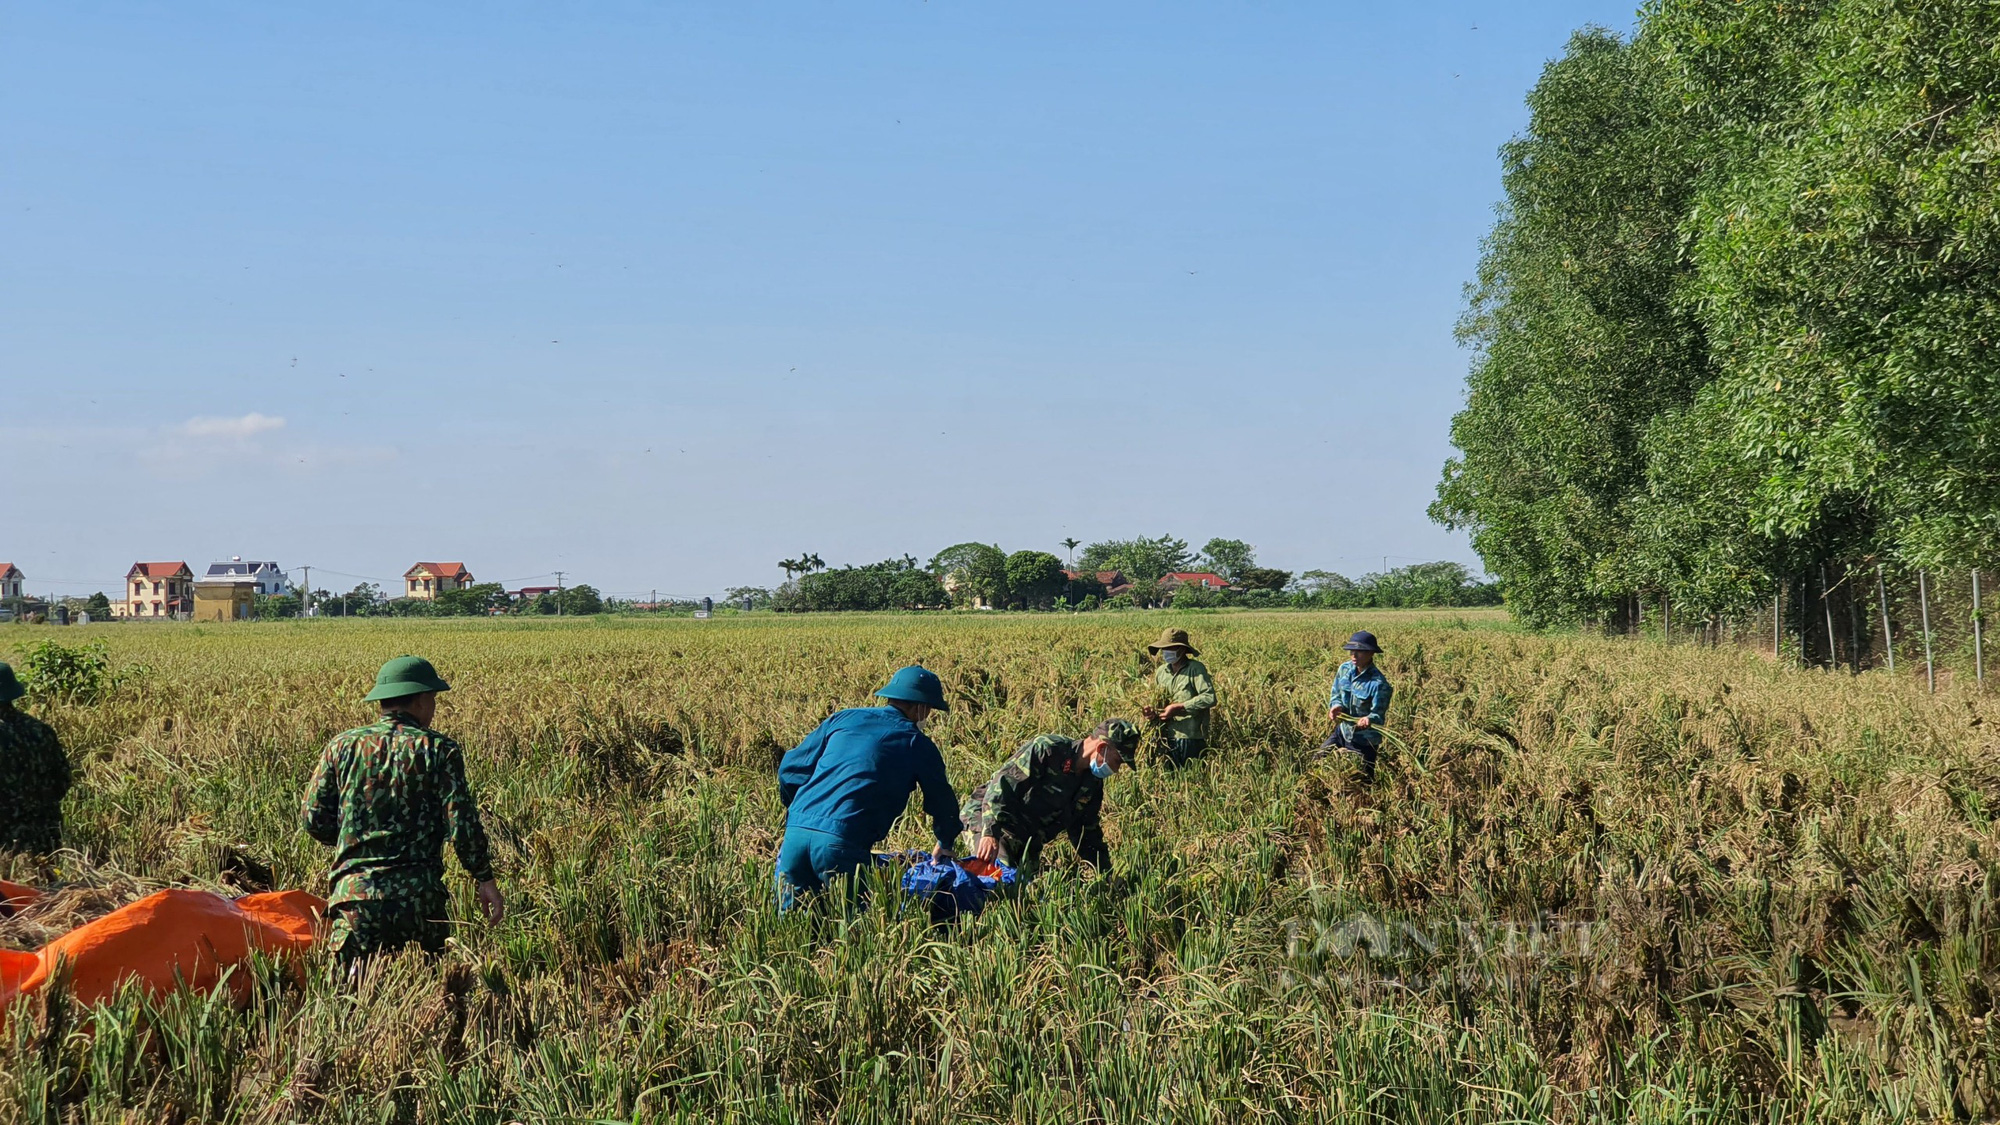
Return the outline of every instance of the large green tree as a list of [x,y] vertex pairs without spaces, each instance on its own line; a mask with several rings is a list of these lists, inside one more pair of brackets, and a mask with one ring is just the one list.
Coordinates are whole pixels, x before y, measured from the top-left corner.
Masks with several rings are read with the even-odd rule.
[[1002,605],[1007,597],[1006,555],[997,545],[969,542],[947,547],[935,555],[929,565],[930,572],[938,576],[957,604],[963,605],[981,602],[990,605]]
[[1505,205],[1484,250],[1461,333],[1475,357],[1433,517],[1465,530],[1522,615],[1534,623],[1593,617],[1638,595],[1658,593],[1698,613],[1743,609],[1792,576],[1887,558],[1927,567],[1990,563],[2000,547],[2000,6],[1961,0],[1664,0],[1646,9],[1630,42],[1597,30],[1579,33],[1529,94],[1530,126],[1503,150]]
[[1010,605],[1015,608],[1048,609],[1064,590],[1067,578],[1061,560],[1047,552],[1024,550],[1008,555],[1005,566],[1006,583]]
[[1466,404],[1451,429],[1459,454],[1447,464],[1432,517],[1469,532],[1488,569],[1505,581],[1518,613],[1537,623],[1600,615],[1636,585],[1628,504],[1647,490],[1644,436],[1657,413],[1689,404],[1710,371],[1701,327],[1678,297],[1690,274],[1679,229],[1699,172],[1698,156],[1682,142],[1683,125],[1644,49],[1595,29],[1578,33],[1529,94],[1530,127],[1501,151],[1506,204],[1485,246],[1460,333],[1475,355]]

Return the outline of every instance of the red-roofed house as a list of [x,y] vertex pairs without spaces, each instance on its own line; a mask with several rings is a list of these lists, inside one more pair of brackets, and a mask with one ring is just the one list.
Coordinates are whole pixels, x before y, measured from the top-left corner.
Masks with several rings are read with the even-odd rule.
[[473,584],[473,577],[461,562],[418,562],[405,573],[406,597],[424,600],[432,600],[441,593],[467,588]]
[[127,573],[125,596],[113,604],[114,617],[129,618],[141,617],[150,618],[176,617],[191,613],[193,608],[193,577],[191,569],[184,561],[170,562],[135,562]]
[[1205,589],[1221,590],[1228,586],[1227,580],[1217,574],[1210,572],[1173,572],[1162,577],[1159,584],[1164,591],[1171,591],[1185,585],[1190,585]]
[[[1098,583],[1103,586],[1107,597],[1127,593],[1131,590],[1131,583],[1120,570],[1116,569],[1097,570],[1093,576]],[[1083,571],[1065,570],[1064,575],[1072,582],[1084,577]]]
[[23,598],[24,575],[15,564],[8,562],[0,562],[0,603]]

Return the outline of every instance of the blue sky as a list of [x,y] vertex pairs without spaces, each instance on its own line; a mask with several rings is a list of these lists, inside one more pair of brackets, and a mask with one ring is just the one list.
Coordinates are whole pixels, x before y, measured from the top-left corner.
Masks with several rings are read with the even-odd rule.
[[811,550],[838,566],[983,540],[1010,550],[1129,535],[1246,538],[1266,565],[1358,573],[1425,558],[1475,559],[1465,541],[1426,520],[1468,360],[1450,333],[1499,191],[1496,148],[1525,123],[1522,95],[1578,26],[1630,27],[1631,3],[980,5],[941,2],[880,4],[274,5],[9,3],[0,9],[0,470],[9,494],[0,547],[39,591],[113,590],[133,559],[273,557],[340,588],[426,560],[464,560],[481,580],[529,581],[558,569],[607,591],[696,595],[780,580],[775,560]]

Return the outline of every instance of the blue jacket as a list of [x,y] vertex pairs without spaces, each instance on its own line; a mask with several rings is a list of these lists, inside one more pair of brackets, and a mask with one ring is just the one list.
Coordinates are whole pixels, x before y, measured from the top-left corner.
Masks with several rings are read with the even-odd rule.
[[921,787],[937,840],[944,844],[955,844],[962,831],[957,796],[949,783],[941,753],[933,741],[894,707],[844,709],[832,716],[783,757],[778,770],[780,797],[788,810],[787,825],[826,832],[854,845],[869,846],[884,838],[906,806],[911,789]]
[[[1348,717],[1368,716],[1372,723],[1379,724],[1385,721],[1393,689],[1378,667],[1373,665],[1365,672],[1359,672],[1352,660],[1343,663],[1339,669],[1330,694],[1329,706],[1341,706]],[[1372,747],[1380,744],[1382,737],[1371,729],[1356,729],[1350,721],[1343,721],[1339,728],[1352,744]]]

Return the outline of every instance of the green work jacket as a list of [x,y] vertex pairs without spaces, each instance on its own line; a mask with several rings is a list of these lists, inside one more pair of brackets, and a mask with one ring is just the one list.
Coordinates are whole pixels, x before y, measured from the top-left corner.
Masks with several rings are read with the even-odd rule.
[[1156,683],[1166,694],[1168,701],[1183,704],[1185,713],[1166,723],[1163,732],[1170,738],[1206,740],[1209,734],[1210,714],[1217,702],[1217,692],[1206,666],[1194,658],[1187,658],[1175,670],[1163,663],[1156,670]]

